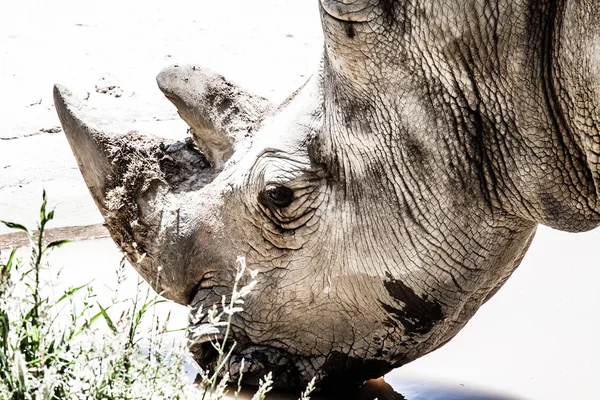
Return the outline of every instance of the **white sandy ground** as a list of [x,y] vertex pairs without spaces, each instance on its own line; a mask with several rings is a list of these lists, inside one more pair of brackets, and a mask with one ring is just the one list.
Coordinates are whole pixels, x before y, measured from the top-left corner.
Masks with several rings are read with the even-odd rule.
[[[52,83],[65,83],[98,109],[95,115],[99,120],[113,118],[125,122],[129,128],[170,137],[183,137],[186,128],[155,86],[154,77],[161,68],[172,63],[194,62],[209,66],[241,84],[278,102],[303,82],[317,65],[322,44],[316,0],[194,1],[107,0],[95,3],[67,0],[16,2],[0,1],[0,218],[34,225],[43,187],[48,191],[51,204],[57,205],[57,226],[87,225],[103,222],[86,189],[63,133],[43,133],[59,125],[52,103]],[[541,227],[527,257],[503,289],[481,310],[455,339],[438,351],[387,375],[386,380],[410,399],[448,399],[448,395],[425,394],[425,389],[443,381],[453,388],[477,388],[514,395],[514,399],[600,399],[597,383],[600,373],[600,293],[599,231],[573,235]],[[55,252],[53,266],[65,266],[64,278],[66,286],[95,279],[99,282],[111,282],[121,256],[109,239],[76,243]],[[102,77],[116,82],[124,93],[118,98],[95,92],[95,85]],[[173,325],[185,324],[185,307],[163,306],[174,310]],[[0,235],[9,231],[0,226]]]

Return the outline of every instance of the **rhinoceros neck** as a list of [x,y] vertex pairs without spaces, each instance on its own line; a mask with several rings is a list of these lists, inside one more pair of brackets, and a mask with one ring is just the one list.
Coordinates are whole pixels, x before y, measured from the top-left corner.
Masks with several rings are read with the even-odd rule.
[[589,219],[596,222],[596,227],[600,218],[600,111],[597,107],[600,102],[600,26],[596,21],[600,11],[600,3],[593,1],[582,1],[578,2],[564,2],[558,10],[555,24],[548,52],[552,58],[547,67],[547,78],[557,122],[556,130],[560,130],[561,146],[566,151],[577,156],[575,162],[567,164],[569,177],[578,177],[567,180],[569,194],[579,194],[579,201],[575,204],[579,211]]
[[[598,112],[591,106],[600,100],[600,60],[595,50],[600,42],[597,25],[590,18],[598,12],[599,5],[557,1],[551,2],[469,1],[447,8],[439,7],[405,10],[409,24],[390,41],[396,48],[386,45],[385,39],[371,52],[366,50],[373,47],[370,33],[357,34],[353,39],[356,50],[332,40],[325,53],[325,80],[336,89],[329,94],[327,108],[332,111],[331,124],[343,123],[348,129],[335,131],[341,138],[336,142],[359,140],[368,146],[385,147],[387,152],[404,152],[403,163],[412,162],[418,168],[424,165],[419,159],[424,154],[437,154],[437,160],[445,163],[454,179],[476,181],[491,207],[501,209],[513,215],[564,230],[579,231],[590,229],[600,225],[598,188],[600,181],[598,152],[600,147],[593,139],[598,137]],[[374,134],[378,139],[366,138]]]
[[[532,13],[510,3],[470,2],[451,18],[435,16],[435,10],[426,10],[427,26],[414,21],[402,39],[394,38],[400,49],[383,46],[380,53],[367,53],[368,33],[355,32],[355,48],[332,41],[325,52],[322,76],[324,120],[320,139],[336,205],[349,204],[347,210],[337,211],[358,250],[354,256],[346,256],[345,268],[360,275],[362,265],[375,266],[376,276],[388,276],[371,301],[382,302],[385,313],[403,334],[401,341],[419,340],[418,350],[399,353],[398,363],[409,361],[414,354],[438,347],[458,331],[483,302],[492,297],[518,265],[531,240],[537,221],[568,230],[585,230],[597,225],[593,204],[587,202],[594,193],[578,140],[567,129],[568,120],[559,121],[548,73],[553,60],[545,52],[554,36],[554,22],[561,17],[560,8],[531,2]],[[407,316],[406,304],[411,303],[426,311],[419,322]],[[532,15],[524,22],[522,15]]]
[[[338,257],[344,258],[331,264],[344,266],[338,271],[333,271],[331,276],[360,276],[357,282],[343,283],[341,295],[360,299],[378,309],[378,317],[393,335],[398,335],[397,343],[409,343],[406,348],[395,348],[390,352],[397,356],[396,363],[401,364],[437,347],[456,334],[481,305],[505,282],[518,265],[531,240],[536,224],[509,214],[501,209],[482,181],[482,150],[467,140],[469,133],[462,123],[451,130],[447,129],[448,116],[441,115],[439,110],[451,112],[456,103],[437,108],[432,99],[421,94],[428,80],[406,74],[390,87],[381,86],[372,91],[344,82],[345,77],[328,68],[326,62],[322,77],[324,109],[323,131],[319,137],[323,163],[330,177],[331,209],[327,213],[335,218],[348,243]],[[367,285],[365,275],[385,278],[376,280],[371,289],[361,290]],[[413,348],[414,341],[421,344]]]
[[428,90],[433,93],[446,93],[446,99],[439,100],[437,110],[446,105],[451,121],[465,133],[459,141],[470,145],[476,151],[466,151],[468,157],[480,158],[476,161],[480,168],[479,179],[486,188],[492,203],[511,214],[562,230],[577,231],[592,229],[600,224],[598,193],[598,169],[595,160],[593,137],[599,137],[596,122],[600,120],[590,107],[599,100],[594,88],[599,87],[598,74],[594,77],[588,67],[593,44],[598,42],[598,26],[589,19],[597,5],[562,1],[530,2],[521,5],[499,0],[492,9],[483,8],[479,22],[455,20],[454,26],[461,36],[430,57],[439,71],[452,71],[438,74],[433,67]]

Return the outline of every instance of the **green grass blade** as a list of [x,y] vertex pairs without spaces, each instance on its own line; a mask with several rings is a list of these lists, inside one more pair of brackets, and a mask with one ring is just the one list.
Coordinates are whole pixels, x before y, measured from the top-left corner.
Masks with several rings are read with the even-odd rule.
[[42,222],[43,224],[46,220],[46,214],[47,198],[46,193],[44,188],[43,193],[43,201],[40,210],[40,219]]
[[[15,256],[17,248],[13,248],[9,257],[5,265],[2,266],[2,270],[0,272],[0,282],[4,282],[4,278],[8,279],[10,273],[12,269]],[[0,295],[2,294],[0,291]]]
[[148,309],[159,304],[166,302],[166,300],[156,297],[143,305],[136,315],[136,321],[137,323],[141,322],[143,316]]
[[0,345],[3,350],[1,353],[5,353],[9,345],[8,341],[8,337],[10,328],[10,322],[9,317],[5,310],[0,310]]
[[114,334],[118,334],[118,331],[112,320],[106,311],[106,310],[98,301],[97,304],[100,309],[100,313],[102,317],[103,317],[108,326]]
[[12,229],[20,230],[26,232],[29,236],[29,232],[28,229],[24,226],[20,224],[15,223],[2,220],[0,220],[0,222],[9,228]]
[[64,294],[56,301],[56,304],[60,303],[60,302],[69,297],[73,295],[80,290],[86,287],[88,287],[91,281],[87,283],[77,287],[73,287],[66,290]]
[[54,248],[58,248],[66,244],[71,242],[71,240],[65,239],[63,240],[54,241],[47,245],[45,249],[44,248],[43,253],[45,253],[50,250]]
[[46,250],[55,247],[59,247],[63,246],[63,245],[71,242],[71,240],[65,239],[64,240],[60,240],[51,242],[51,243],[46,246]]

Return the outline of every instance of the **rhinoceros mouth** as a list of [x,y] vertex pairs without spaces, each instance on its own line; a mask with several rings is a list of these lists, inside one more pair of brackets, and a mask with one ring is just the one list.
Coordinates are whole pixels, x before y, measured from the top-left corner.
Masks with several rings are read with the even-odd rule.
[[194,358],[203,369],[214,369],[219,354],[216,343],[221,343],[225,336],[224,329],[207,323],[199,323],[188,328],[188,347]]
[[[190,318],[188,330],[188,348],[192,357],[203,371],[213,373],[218,370],[221,377],[228,373],[230,382],[236,382],[243,373],[243,383],[249,385],[258,385],[261,378],[270,371],[278,378],[274,387],[301,387],[307,383],[302,381],[297,365],[300,357],[289,353],[286,349],[279,348],[269,344],[258,344],[253,342],[246,331],[235,323],[236,319],[235,314],[229,329],[223,319],[215,325],[210,323],[207,312],[202,312],[201,305],[213,304],[216,297],[215,288],[200,289],[190,307]],[[219,357],[219,350],[223,356]],[[308,375],[314,375],[314,371]]]

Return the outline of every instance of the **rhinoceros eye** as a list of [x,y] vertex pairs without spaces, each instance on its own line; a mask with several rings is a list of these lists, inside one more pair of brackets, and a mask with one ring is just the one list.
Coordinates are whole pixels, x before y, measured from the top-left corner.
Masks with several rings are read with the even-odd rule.
[[263,192],[261,198],[270,205],[275,207],[282,208],[286,207],[290,205],[294,199],[294,195],[293,190],[285,186],[276,184],[271,184],[266,187]]

